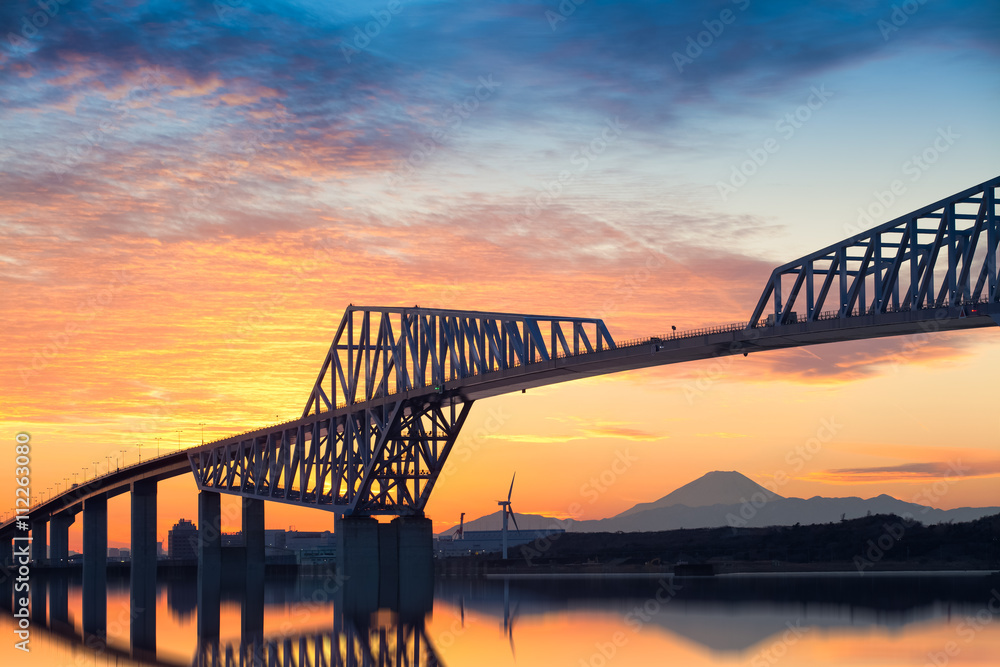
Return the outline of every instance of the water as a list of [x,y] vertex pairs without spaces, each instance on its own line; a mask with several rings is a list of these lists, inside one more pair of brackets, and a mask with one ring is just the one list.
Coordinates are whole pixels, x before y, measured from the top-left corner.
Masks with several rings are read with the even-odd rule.
[[80,640],[82,597],[78,582],[49,583],[50,593],[65,584],[66,622],[50,600],[46,624],[33,623],[30,655],[13,649],[13,618],[2,615],[0,665],[233,665],[246,664],[301,666],[387,664],[470,666],[616,666],[677,665],[822,666],[913,665],[994,666],[1000,663],[1000,578],[974,573],[909,574],[740,575],[699,578],[660,576],[527,576],[436,579],[431,600],[426,592],[393,597],[369,589],[357,591],[327,575],[269,579],[260,608],[245,599],[239,586],[224,589],[218,606],[220,637],[198,642],[197,586],[192,576],[158,581],[155,657],[130,654],[130,614],[127,581],[109,581],[107,643]]

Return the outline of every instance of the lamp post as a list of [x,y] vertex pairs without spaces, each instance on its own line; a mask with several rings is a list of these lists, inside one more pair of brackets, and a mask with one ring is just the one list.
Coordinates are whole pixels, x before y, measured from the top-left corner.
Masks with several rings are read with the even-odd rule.
[[162,437],[157,437],[153,438],[157,441],[157,457],[161,456],[160,455],[160,442],[162,439]]
[[120,450],[122,454],[122,468],[126,467],[125,460],[126,452],[127,454],[127,449],[124,448]]
[[180,430],[177,430],[178,438],[178,451],[180,451],[181,447],[180,438],[180,434],[184,431]]
[[203,446],[204,442],[204,428],[205,423],[198,423],[201,428],[201,443]]

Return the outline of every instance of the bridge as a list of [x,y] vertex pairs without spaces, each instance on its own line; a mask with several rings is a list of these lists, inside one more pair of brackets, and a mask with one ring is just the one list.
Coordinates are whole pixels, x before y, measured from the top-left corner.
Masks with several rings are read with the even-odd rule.
[[[264,502],[283,502],[334,513],[340,569],[354,578],[378,577],[380,570],[398,572],[399,586],[419,585],[431,568],[431,525],[423,511],[474,402],[504,393],[605,374],[725,356],[844,341],[1000,325],[997,192],[1000,176],[773,269],[747,322],[625,340],[616,340],[601,319],[419,308],[347,307],[301,414],[296,419],[208,443],[107,474],[29,507],[34,561],[58,567],[66,562],[69,526],[81,510],[84,516],[84,628],[98,633],[103,625],[108,496],[132,492],[132,592],[134,605],[148,609],[155,572],[156,483],[170,476],[192,474],[199,489],[199,594],[209,595],[220,568],[220,493],[242,497],[248,582],[259,581],[263,566]],[[0,557],[11,564],[12,539],[26,539],[13,519],[0,526]],[[390,524],[378,524],[375,515],[396,516]],[[156,620],[142,617],[136,626]],[[218,628],[205,627],[207,637]]]

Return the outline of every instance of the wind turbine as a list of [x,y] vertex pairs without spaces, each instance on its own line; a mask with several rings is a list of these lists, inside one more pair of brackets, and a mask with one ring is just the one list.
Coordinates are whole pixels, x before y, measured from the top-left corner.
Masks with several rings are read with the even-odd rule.
[[502,555],[504,560],[507,560],[508,534],[508,516],[513,519],[515,527],[519,533],[519,527],[517,526],[516,517],[511,508],[511,500],[512,490],[516,471],[512,478],[507,500],[505,501],[498,501],[498,505],[502,507],[503,516],[502,533]]

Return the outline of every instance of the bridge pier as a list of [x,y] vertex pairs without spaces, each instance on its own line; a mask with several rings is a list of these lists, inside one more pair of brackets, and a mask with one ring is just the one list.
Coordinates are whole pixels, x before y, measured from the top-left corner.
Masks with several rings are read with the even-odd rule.
[[82,611],[84,635],[102,636],[106,635],[107,610],[107,495],[102,494],[91,497],[84,501],[83,518],[83,599]]
[[49,624],[51,628],[57,631],[71,628],[68,613],[68,601],[69,573],[64,570],[59,572],[52,573],[48,580],[49,596]]
[[433,536],[431,519],[423,517],[398,517],[391,522],[397,531],[398,551],[398,609],[403,618],[422,618],[430,609],[426,608],[433,595]]
[[66,567],[69,563],[69,528],[75,521],[75,513],[71,511],[65,511],[52,516],[50,523],[51,540],[49,565],[59,567]]
[[0,567],[5,576],[0,576],[0,596],[2,599],[0,606],[4,611],[13,611],[13,585],[16,574],[16,569],[13,558],[13,538],[8,536],[4,536],[0,538]]
[[338,574],[345,577],[344,613],[351,615],[382,607],[397,609],[406,616],[422,616],[429,610],[428,603],[433,597],[433,540],[431,520],[424,517],[398,517],[388,524],[379,524],[371,517],[342,517],[338,515],[335,520]]
[[345,613],[361,612],[377,608],[380,563],[379,542],[379,523],[372,517],[346,517],[335,514],[334,529],[337,553],[337,574],[351,582],[349,588],[354,595],[345,597]]
[[130,642],[133,653],[141,653],[147,656],[155,656],[156,644],[157,545],[156,540],[157,518],[157,489],[155,480],[142,480],[131,483],[131,556],[130,579]]
[[246,571],[242,615],[242,636],[244,641],[248,643],[263,637],[265,560],[265,500],[243,497],[242,502],[242,533],[244,538]]
[[221,576],[221,500],[219,492],[201,491],[198,497],[198,568],[197,575],[198,597],[197,608],[198,612],[197,631],[199,641],[218,640],[220,629]]
[[43,626],[47,624],[47,589],[45,576],[40,573],[34,573],[29,583],[30,595],[30,612],[31,620],[35,623]]
[[38,517],[32,516],[31,521],[31,535],[32,539],[31,548],[31,552],[32,560],[35,565],[42,565],[46,563],[47,557],[47,532],[48,516]]

